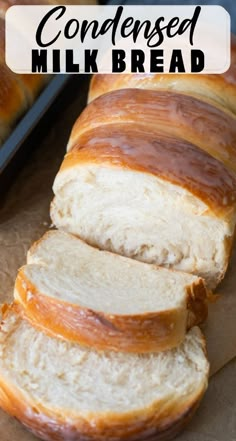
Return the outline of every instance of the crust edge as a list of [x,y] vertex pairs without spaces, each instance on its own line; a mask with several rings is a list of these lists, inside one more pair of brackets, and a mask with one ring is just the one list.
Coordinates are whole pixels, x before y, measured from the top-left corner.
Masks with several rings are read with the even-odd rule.
[[17,276],[14,293],[15,301],[22,306],[25,316],[31,323],[51,336],[55,336],[69,341],[92,347],[98,350],[111,350],[125,352],[137,352],[142,353],[164,351],[178,346],[183,340],[188,329],[203,322],[207,315],[207,292],[202,278],[191,286],[186,287],[186,307],[182,306],[176,309],[132,315],[115,315],[96,311],[64,301],[47,296],[37,290],[37,287],[28,280],[22,267]]

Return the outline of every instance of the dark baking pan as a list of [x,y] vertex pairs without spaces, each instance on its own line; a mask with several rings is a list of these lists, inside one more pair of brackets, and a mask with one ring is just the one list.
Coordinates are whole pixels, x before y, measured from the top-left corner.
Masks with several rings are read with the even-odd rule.
[[30,134],[31,133],[47,111],[70,79],[70,75],[57,75],[52,79],[40,95],[32,106],[23,117],[19,122],[13,131],[5,142],[0,148],[0,174],[4,171],[9,164],[11,160],[19,150],[22,146]]
[[[80,75],[69,75],[59,74],[54,77],[43,91],[34,104],[20,121],[5,143],[0,148],[0,204],[4,202],[6,191],[11,183],[15,180],[17,172],[26,164],[26,162],[31,160],[31,154],[36,148],[40,148],[41,142],[47,137],[49,132],[55,121],[61,120],[64,125],[64,115],[67,115],[65,127],[66,137],[68,137],[72,126],[75,120],[86,104],[87,93],[90,76],[82,74]],[[77,104],[72,107],[72,103]]]

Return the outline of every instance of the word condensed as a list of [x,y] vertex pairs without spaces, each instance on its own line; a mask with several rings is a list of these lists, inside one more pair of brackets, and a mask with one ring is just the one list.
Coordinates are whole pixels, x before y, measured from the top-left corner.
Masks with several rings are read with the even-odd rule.
[[[48,41],[45,35],[47,26],[53,26],[53,20],[60,20],[66,12],[66,6],[58,6],[47,13],[40,23],[36,32],[36,40],[39,47],[47,48],[56,43],[62,32],[66,40],[78,39],[80,43],[84,43],[87,37],[91,38],[95,40],[99,37],[104,36],[110,31],[111,43],[114,47],[121,38],[131,38],[135,44],[141,32],[147,44],[147,48],[154,48],[159,46],[164,42],[164,30],[168,38],[173,38],[177,35],[182,35],[188,31],[189,35],[188,39],[191,46],[193,45],[194,30],[201,10],[200,5],[195,8],[193,16],[180,21],[179,17],[173,17],[165,24],[165,17],[160,17],[153,23],[149,20],[142,21],[136,20],[132,17],[127,17],[122,22],[123,6],[118,7],[114,18],[108,18],[101,23],[97,20],[88,21],[84,20],[80,23],[77,19],[73,18],[68,20],[65,25],[64,29],[60,29],[54,37]],[[131,49],[129,52],[122,49],[112,49],[111,55],[112,69],[112,73],[121,73],[127,71],[127,66],[126,57],[130,62],[130,69],[131,73],[145,72],[145,63],[148,59],[148,71],[152,73],[164,72],[164,50],[154,50]],[[46,49],[38,50],[32,49],[32,72],[48,72],[48,53]],[[97,59],[98,53],[98,49],[84,51],[83,71],[87,73],[98,73],[98,68]],[[168,71],[172,73],[177,72],[183,73],[186,71],[182,52],[180,49],[173,49],[169,63],[169,67]],[[204,53],[200,50],[190,50],[189,54],[191,66],[191,72],[195,73],[200,72],[204,69]],[[80,64],[74,61],[74,54],[73,50],[66,50],[62,57],[65,61],[65,71],[71,73],[78,73],[81,71]],[[53,50],[50,54],[54,74],[61,71],[61,54],[59,50]]]

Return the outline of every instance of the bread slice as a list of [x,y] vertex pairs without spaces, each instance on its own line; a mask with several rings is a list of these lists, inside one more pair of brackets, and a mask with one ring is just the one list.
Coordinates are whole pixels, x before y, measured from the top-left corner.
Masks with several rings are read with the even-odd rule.
[[153,354],[125,354],[113,352],[96,352],[72,343],[52,338],[38,331],[11,309],[7,309],[1,326],[0,337],[0,406],[10,414],[18,419],[36,435],[47,441],[52,440],[62,441],[67,440],[106,441],[123,440],[128,441],[169,439],[176,434],[193,414],[207,386],[209,366],[205,353],[205,343],[200,330],[196,327],[189,332],[184,341],[178,348],[163,353]]
[[207,292],[203,280],[188,274],[160,268],[96,249],[91,247],[74,236],[58,231],[50,231],[28,252],[28,264],[20,269],[16,280],[14,297],[23,306],[28,317],[38,326],[46,330],[50,334],[97,348],[131,352],[144,352],[164,350],[177,346],[184,338],[187,329],[203,321],[207,314]]

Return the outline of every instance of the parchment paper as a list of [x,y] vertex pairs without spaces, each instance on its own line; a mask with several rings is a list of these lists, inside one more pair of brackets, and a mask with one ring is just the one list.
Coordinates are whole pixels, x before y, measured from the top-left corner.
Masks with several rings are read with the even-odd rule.
[[[0,210],[0,302],[11,302],[14,282],[18,268],[25,263],[26,252],[30,245],[37,239],[50,227],[49,210],[49,205],[52,198],[52,183],[63,157],[71,126],[85,104],[87,91],[87,81],[84,77],[78,76],[78,84],[69,103],[64,106],[56,121],[54,121],[50,130],[46,134],[41,146],[30,157],[24,168],[13,184]],[[210,306],[209,318],[207,324],[203,328],[207,338],[209,358],[211,363],[211,374],[216,374],[210,381],[210,386],[206,396],[195,418],[185,431],[178,439],[182,441],[236,441],[236,360],[232,362],[219,373],[217,373],[221,368],[236,356],[236,249],[233,254],[228,273],[224,281],[217,291],[221,295],[218,301]],[[32,441],[36,438],[29,433],[17,422],[0,412],[0,441]]]

